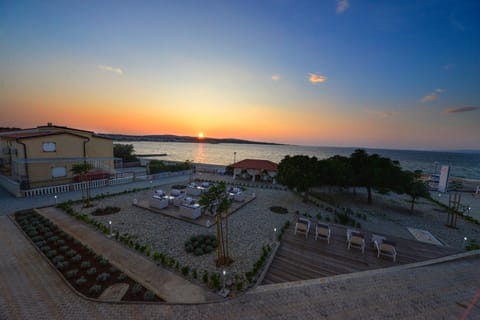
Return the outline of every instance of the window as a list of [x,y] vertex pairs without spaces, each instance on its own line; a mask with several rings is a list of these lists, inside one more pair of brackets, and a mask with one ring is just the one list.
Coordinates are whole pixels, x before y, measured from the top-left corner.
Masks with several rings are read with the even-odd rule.
[[44,142],[43,145],[43,151],[46,152],[55,152],[56,150],[56,143],[54,142]]
[[64,167],[52,167],[52,177],[54,178],[61,177],[65,177],[67,175],[66,168]]

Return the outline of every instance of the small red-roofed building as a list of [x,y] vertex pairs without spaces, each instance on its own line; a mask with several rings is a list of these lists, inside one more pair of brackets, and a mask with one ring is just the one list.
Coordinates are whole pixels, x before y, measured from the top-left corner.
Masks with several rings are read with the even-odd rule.
[[278,164],[274,162],[268,160],[252,159],[244,159],[229,166],[233,168],[233,178],[236,179],[238,178],[250,180],[254,182],[256,181],[269,182],[275,183],[275,177],[277,173],[278,169]]

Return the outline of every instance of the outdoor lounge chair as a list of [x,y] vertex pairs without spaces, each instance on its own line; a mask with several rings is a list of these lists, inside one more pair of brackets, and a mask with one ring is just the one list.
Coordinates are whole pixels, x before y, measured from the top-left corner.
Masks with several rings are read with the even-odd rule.
[[356,248],[361,249],[362,253],[363,254],[364,254],[365,248],[365,237],[362,233],[348,229],[347,228],[347,232],[348,250],[352,247]]
[[297,232],[301,232],[305,233],[305,237],[307,240],[311,223],[309,219],[299,217],[295,225],[294,233],[296,236]]
[[327,240],[328,245],[330,240],[331,234],[331,230],[329,226],[330,225],[319,223],[316,224],[315,236],[315,240],[317,240],[317,238],[321,238],[322,239]]
[[388,256],[393,258],[393,262],[396,262],[396,257],[397,253],[396,248],[396,244],[395,242],[384,239],[382,240],[377,240],[375,241],[375,245],[377,249],[377,258],[379,258],[381,254],[382,255]]

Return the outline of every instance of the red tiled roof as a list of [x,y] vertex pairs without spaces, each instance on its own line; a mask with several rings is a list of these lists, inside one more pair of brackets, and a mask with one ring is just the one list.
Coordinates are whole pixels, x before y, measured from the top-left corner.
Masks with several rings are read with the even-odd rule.
[[271,171],[277,171],[278,167],[278,164],[268,160],[249,159],[245,159],[231,165],[231,167],[235,168],[246,169],[257,169]]

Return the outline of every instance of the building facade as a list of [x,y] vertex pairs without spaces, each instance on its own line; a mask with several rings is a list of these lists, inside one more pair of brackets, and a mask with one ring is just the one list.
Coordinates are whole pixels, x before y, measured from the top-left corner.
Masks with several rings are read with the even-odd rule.
[[75,179],[71,170],[73,165],[86,162],[90,163],[96,172],[115,174],[115,160],[113,156],[113,140],[97,135],[93,132],[48,124],[47,126],[40,126],[36,128],[19,130],[0,133],[0,148],[1,152],[0,163],[0,173],[12,180],[19,183],[22,190],[46,186],[69,183]]

